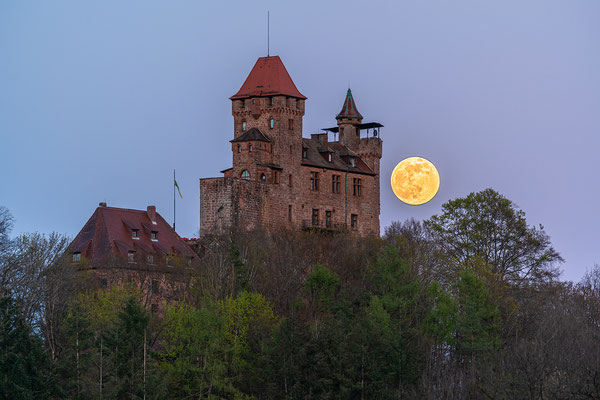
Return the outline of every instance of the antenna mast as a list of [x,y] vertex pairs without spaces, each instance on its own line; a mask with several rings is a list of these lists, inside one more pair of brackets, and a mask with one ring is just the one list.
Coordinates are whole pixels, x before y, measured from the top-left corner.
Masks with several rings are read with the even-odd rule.
[[271,56],[270,55],[270,21],[269,10],[267,13],[267,52],[267,57]]

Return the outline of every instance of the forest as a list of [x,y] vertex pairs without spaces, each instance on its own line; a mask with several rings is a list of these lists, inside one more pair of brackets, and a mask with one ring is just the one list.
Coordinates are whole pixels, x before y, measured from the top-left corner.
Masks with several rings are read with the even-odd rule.
[[529,226],[522,210],[498,192],[488,189],[446,202],[438,214],[422,222],[411,219],[390,224],[382,237],[360,238],[347,232],[283,231],[234,232],[205,239],[195,247],[202,264],[186,277],[189,285],[183,296],[163,302],[160,312],[150,312],[144,301],[145,289],[135,282],[99,289],[82,283],[81,275],[63,255],[71,239],[56,233],[28,233],[12,237],[13,218],[9,210],[0,206],[0,399],[600,399],[600,266],[591,266],[580,282],[562,281],[560,275],[563,260],[542,226]]

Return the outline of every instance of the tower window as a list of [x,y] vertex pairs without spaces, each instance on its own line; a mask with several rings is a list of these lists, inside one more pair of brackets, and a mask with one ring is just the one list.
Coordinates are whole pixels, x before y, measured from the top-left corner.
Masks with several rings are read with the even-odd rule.
[[245,131],[246,129],[247,124],[246,121],[242,121],[242,131]]
[[288,208],[288,221],[292,222],[292,205],[289,205]]
[[311,190],[314,191],[318,191],[319,189],[319,173],[317,172],[311,172]]
[[274,100],[273,97],[270,97],[269,100],[269,104],[272,106],[274,104]]
[[292,187],[292,174],[289,174],[289,186]]
[[354,178],[353,181],[353,195],[359,197],[361,196],[361,179],[357,178]]
[[351,214],[351,228],[354,229],[358,229],[358,225],[357,214]]
[[246,170],[244,170],[241,175],[241,179],[246,180],[250,180],[250,175],[248,171]]
[[249,146],[249,152],[252,152],[253,150],[253,146],[251,143]]
[[269,125],[270,129],[273,129],[274,127],[274,120],[272,117],[269,121]]
[[332,193],[339,193],[340,191],[340,176],[338,175],[332,175]]
[[238,145],[237,148],[237,152],[240,153],[241,153],[241,145]]
[[72,262],[80,262],[81,260],[81,253],[79,252],[74,252],[72,255]]
[[279,172],[275,171],[273,173],[273,182],[274,184],[278,184],[278,173]]
[[261,181],[264,182],[266,181],[266,177],[264,173],[262,173],[260,177]]
[[319,210],[317,209],[312,209],[312,225],[314,226],[318,226],[319,224]]
[[289,130],[293,130],[294,128],[294,120],[292,119],[288,119],[288,128]]

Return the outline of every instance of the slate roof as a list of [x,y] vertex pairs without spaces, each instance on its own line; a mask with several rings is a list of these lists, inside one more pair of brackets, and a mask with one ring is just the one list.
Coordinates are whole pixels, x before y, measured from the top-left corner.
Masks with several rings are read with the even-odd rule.
[[[354,152],[339,142],[329,142],[326,147],[316,139],[303,138],[303,148],[307,149],[307,158],[302,160],[302,165],[341,171],[346,171],[354,173],[370,175],[376,175],[372,169]],[[349,167],[349,157],[355,157],[355,167]],[[328,162],[328,152],[322,150],[331,150],[332,158],[332,162]]]
[[[138,254],[152,254],[158,256],[157,260],[167,255],[176,255],[192,259],[193,264],[198,263],[198,257],[191,249],[159,214],[155,213],[155,223],[152,222],[147,211],[112,207],[99,206],[70,245],[68,251],[70,253],[78,252],[89,261],[89,267],[93,268],[102,267],[104,262],[114,256],[126,259],[129,251],[134,251]],[[138,240],[131,237],[134,229],[138,230]],[[151,232],[157,232],[157,240],[151,240]],[[155,261],[156,265],[161,261]]]
[[239,91],[230,98],[232,100],[253,97],[262,97],[278,95],[284,95],[301,99],[307,98],[299,92],[282,62],[278,55],[270,57],[262,57],[258,59]]
[[346,97],[341,111],[336,117],[336,119],[355,119],[362,120],[362,115],[358,111],[352,95],[351,89],[348,89]]
[[256,128],[251,128],[243,134],[237,138],[230,141],[231,142],[240,142],[256,140],[257,141],[271,142],[271,140],[258,129]]

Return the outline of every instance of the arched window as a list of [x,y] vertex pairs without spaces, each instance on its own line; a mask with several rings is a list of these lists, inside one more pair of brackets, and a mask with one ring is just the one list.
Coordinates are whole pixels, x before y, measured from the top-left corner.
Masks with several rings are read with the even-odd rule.
[[242,121],[242,131],[246,131],[246,125],[247,127],[246,121]]
[[244,170],[241,175],[241,179],[246,180],[250,180],[250,175],[248,171],[246,170]]
[[260,177],[261,181],[264,182],[266,181],[266,177],[264,173],[262,173]]
[[270,129],[273,129],[274,127],[274,120],[272,117],[269,121],[269,125]]

